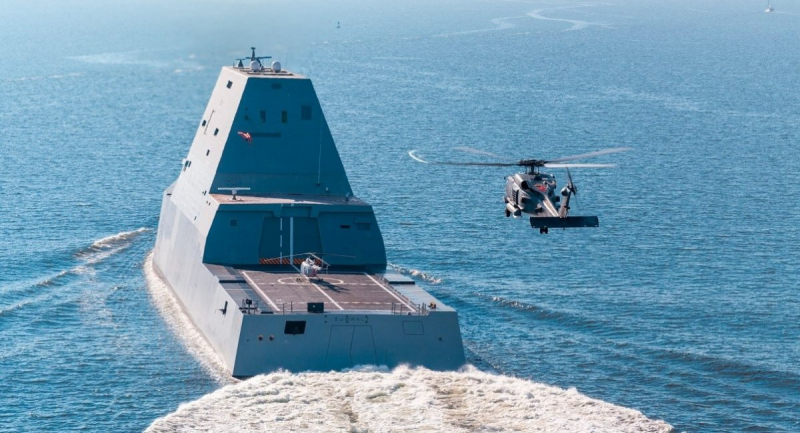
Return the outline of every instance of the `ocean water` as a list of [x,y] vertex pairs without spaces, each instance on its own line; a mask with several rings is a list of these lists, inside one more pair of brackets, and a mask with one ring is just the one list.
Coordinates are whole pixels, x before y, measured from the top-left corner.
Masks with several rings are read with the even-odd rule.
[[[355,193],[375,206],[391,263],[459,311],[468,361],[477,368],[462,373],[458,392],[475,399],[479,390],[497,388],[501,398],[525,400],[529,391],[552,409],[540,428],[608,431],[662,428],[661,419],[679,431],[800,431],[800,205],[800,43],[800,4],[779,1],[770,15],[758,1],[417,1],[286,2],[226,1],[29,2],[5,0],[0,7],[0,293],[0,431],[131,431],[213,426],[235,416],[235,400],[272,403],[252,387],[273,389],[278,403],[288,386],[297,388],[284,405],[303,416],[301,399],[308,387],[340,381],[343,390],[360,395],[351,375],[362,374],[374,381],[377,402],[401,412],[384,413],[412,428],[447,426],[448,402],[422,404],[450,379],[412,370],[339,373],[327,376],[276,374],[237,384],[226,378],[203,343],[147,272],[147,257],[154,243],[162,190],[176,177],[221,66],[246,53],[251,45],[313,79]],[[616,169],[574,171],[579,191],[575,212],[600,215],[601,228],[537,234],[525,221],[504,218],[502,196],[507,170],[425,166],[405,156],[412,148],[432,159],[467,159],[451,149],[466,145],[514,158],[551,158],[624,145],[635,150],[596,160],[620,164]],[[330,415],[332,425],[361,429],[376,408],[355,397],[351,408],[308,403],[308,410]],[[478,422],[460,426],[464,431],[498,427]],[[515,413],[501,405],[492,407],[499,415]],[[600,412],[584,410],[590,400]],[[250,428],[269,428],[267,419]],[[371,424],[377,432],[392,426]]]

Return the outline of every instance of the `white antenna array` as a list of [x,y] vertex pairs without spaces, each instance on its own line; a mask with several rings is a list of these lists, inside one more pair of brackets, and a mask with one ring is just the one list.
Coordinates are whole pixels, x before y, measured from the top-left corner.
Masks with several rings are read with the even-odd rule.
[[220,187],[222,188],[217,188],[219,192],[220,191],[231,191],[232,199],[234,201],[238,200],[237,195],[238,191],[248,191],[251,189],[248,187]]

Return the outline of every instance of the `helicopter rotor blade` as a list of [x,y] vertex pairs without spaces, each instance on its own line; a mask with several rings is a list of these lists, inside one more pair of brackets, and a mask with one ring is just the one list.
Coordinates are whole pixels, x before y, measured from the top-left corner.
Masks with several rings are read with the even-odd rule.
[[543,164],[544,167],[549,168],[611,168],[616,167],[616,164],[593,164],[573,163],[569,164],[557,163],[548,163]]
[[416,150],[413,150],[407,153],[411,158],[421,163],[427,164],[440,165],[467,166],[482,166],[505,167],[510,167],[520,165],[517,163],[491,163],[469,162],[456,162],[434,161],[427,161],[423,159],[415,154]]
[[570,168],[566,168],[568,179],[568,187],[571,191],[577,205],[577,191],[578,193],[577,187],[574,183],[571,173],[569,169]]
[[430,162],[431,164],[442,165],[465,166],[477,166],[498,167],[511,167],[518,166],[518,163],[489,163],[467,162]]
[[560,163],[562,162],[588,158],[609,154],[623,152],[628,151],[633,149],[629,147],[619,147],[617,148],[613,148],[582,154],[570,156],[549,160],[546,162],[551,163]]
[[568,187],[572,192],[573,194],[577,195],[577,189],[574,184],[572,176],[570,171],[569,168],[565,168],[567,173],[568,179]]
[[421,163],[428,164],[429,162],[424,160],[421,158],[415,155],[415,152],[417,152],[417,150],[412,150],[408,152],[408,155],[413,159]]
[[508,159],[498,155],[490,152],[472,148],[471,147],[467,147],[461,146],[463,147],[455,147],[451,149],[475,154],[501,159]]

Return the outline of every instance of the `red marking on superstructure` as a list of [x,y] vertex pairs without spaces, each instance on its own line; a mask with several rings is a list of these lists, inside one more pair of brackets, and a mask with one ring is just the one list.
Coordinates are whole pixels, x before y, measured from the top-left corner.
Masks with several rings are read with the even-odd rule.
[[248,132],[239,131],[238,134],[240,136],[249,144],[252,144],[252,135]]

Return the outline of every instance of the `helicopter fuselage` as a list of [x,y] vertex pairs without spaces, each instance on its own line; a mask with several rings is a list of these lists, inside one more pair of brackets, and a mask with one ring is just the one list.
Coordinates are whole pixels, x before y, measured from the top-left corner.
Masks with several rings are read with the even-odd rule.
[[557,186],[555,176],[546,173],[530,172],[528,173],[517,173],[506,178],[506,193],[504,199],[506,206],[505,213],[506,217],[519,217],[524,213],[530,215],[530,223],[532,228],[539,228],[541,234],[547,234],[550,228],[587,227],[596,227],[600,225],[597,216],[569,216],[570,200],[575,191],[574,186],[570,183],[559,192]]
[[549,173],[517,173],[506,178],[505,198],[506,208],[506,216],[520,217],[523,212],[534,217],[540,216],[545,217],[558,217],[560,197],[557,192],[556,178]]

